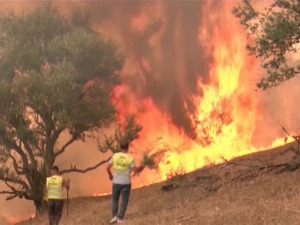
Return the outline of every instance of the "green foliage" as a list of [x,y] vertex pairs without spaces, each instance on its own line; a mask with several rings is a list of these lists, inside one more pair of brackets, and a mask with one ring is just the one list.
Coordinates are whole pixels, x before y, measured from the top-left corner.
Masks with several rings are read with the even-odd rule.
[[151,169],[156,169],[157,167],[155,160],[155,155],[151,154],[153,155],[150,155],[145,152],[144,152],[142,160],[142,165],[143,165]]
[[247,48],[251,54],[262,60],[262,65],[266,72],[266,75],[258,82],[257,86],[264,90],[276,86],[300,73],[300,65],[299,61],[294,61],[292,57],[298,52],[298,45],[300,41],[300,34],[299,30],[300,26],[300,2],[295,0],[274,0],[262,11],[256,10],[249,0],[243,0],[243,4],[234,8],[232,13],[237,17],[248,32],[251,43],[247,45]]
[[2,12],[0,19],[0,29],[3,34],[1,37],[1,48],[3,52],[1,54],[1,60],[5,60],[1,64],[0,70],[2,74],[7,76],[12,79],[14,74],[14,70],[16,67],[21,71],[25,71],[33,69],[37,70],[37,71],[41,69],[41,65],[45,62],[45,58],[47,53],[47,43],[57,36],[59,36],[67,33],[72,29],[67,23],[60,15],[60,14],[48,5],[47,7],[42,7],[36,10],[32,14],[18,18],[13,12]]
[[[26,15],[17,16],[12,12],[2,12],[0,18],[0,142],[0,157],[1,163],[0,180],[4,180],[10,190],[1,192],[0,193],[8,194],[10,198],[21,196],[34,201],[38,208],[42,199],[44,182],[56,158],[65,152],[68,147],[77,140],[83,140],[87,136],[92,137],[94,133],[116,122],[114,106],[111,101],[111,94],[114,86],[119,83],[118,74],[123,64],[123,58],[118,51],[116,44],[110,40],[106,40],[88,28],[83,27],[87,24],[78,14],[74,16],[72,22],[67,22],[51,4],[47,4]],[[134,121],[134,116],[127,122],[122,135],[132,141],[141,129]],[[69,139],[57,148],[57,141],[62,133],[69,134]]]
[[105,152],[109,149],[113,152],[118,152],[119,150],[119,143],[123,141],[130,143],[135,139],[139,138],[139,132],[143,129],[140,125],[136,123],[135,116],[131,115],[126,117],[126,119],[125,123],[121,128],[120,124],[115,131],[114,135],[107,137],[106,135],[104,142],[105,143],[100,143],[99,139],[98,142],[98,147],[99,151],[104,152]]

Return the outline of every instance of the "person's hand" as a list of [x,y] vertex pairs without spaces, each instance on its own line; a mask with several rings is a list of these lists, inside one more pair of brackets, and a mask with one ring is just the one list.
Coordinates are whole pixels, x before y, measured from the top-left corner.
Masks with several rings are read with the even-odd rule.
[[113,175],[109,175],[109,178],[112,182],[113,178]]
[[143,164],[141,164],[139,168],[139,171],[142,172],[145,168],[146,166]]
[[143,161],[140,162],[140,167],[144,167],[142,168],[146,167],[145,162]]
[[141,166],[137,167],[137,168],[134,172],[134,176],[139,176],[140,173],[144,170],[145,166],[142,164]]
[[133,174],[134,177],[140,176],[139,175],[141,171],[135,171]]

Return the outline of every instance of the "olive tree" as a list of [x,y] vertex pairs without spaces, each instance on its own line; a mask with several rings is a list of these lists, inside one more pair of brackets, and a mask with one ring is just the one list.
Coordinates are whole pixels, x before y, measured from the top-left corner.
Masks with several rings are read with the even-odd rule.
[[[118,74],[123,64],[123,58],[120,54],[115,43],[102,37],[83,25],[87,23],[73,23],[65,18],[52,6],[46,5],[35,9],[32,13],[19,16],[10,11],[2,12],[0,18],[0,180],[6,183],[7,189],[2,191],[1,194],[7,194],[7,199],[18,197],[34,201],[37,212],[42,208],[43,196],[43,189],[46,177],[50,175],[50,170],[57,157],[61,157],[75,141],[83,141],[88,137],[96,137],[101,134],[101,129],[116,122],[114,105],[111,100],[112,91],[115,85],[119,83]],[[125,138],[134,139],[142,128],[134,122],[134,117],[129,117],[123,131],[119,130],[114,138],[107,138],[104,144],[98,147],[102,151],[113,150],[119,138]],[[79,168],[73,167],[65,169],[62,173],[75,172],[86,172],[96,168],[108,160],[104,160],[87,168]],[[60,138],[67,136],[67,140]]]
[[234,7],[233,12],[236,17],[239,18],[241,23],[248,32],[249,42],[247,48],[250,54],[254,55],[261,60],[262,65],[266,72],[265,76],[257,83],[258,87],[264,90],[278,85],[287,80],[299,75],[300,69],[299,53],[300,31],[300,0],[275,0],[266,2],[260,1],[243,0],[241,5]]

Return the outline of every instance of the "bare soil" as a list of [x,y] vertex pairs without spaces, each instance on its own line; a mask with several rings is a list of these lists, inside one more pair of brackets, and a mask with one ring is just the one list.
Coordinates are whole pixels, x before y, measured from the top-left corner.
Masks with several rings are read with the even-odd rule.
[[[136,225],[210,225],[300,225],[300,171],[297,167],[300,163],[296,144],[290,144],[283,147],[237,158],[219,165],[211,165],[189,174],[175,176],[168,181],[133,190],[127,211],[125,224]],[[101,197],[94,197],[71,199],[69,203],[68,219],[66,215],[66,206],[64,210],[64,214],[60,225],[107,225],[111,217],[111,196],[103,196]],[[47,225],[47,217],[41,217],[20,223],[17,225]]]

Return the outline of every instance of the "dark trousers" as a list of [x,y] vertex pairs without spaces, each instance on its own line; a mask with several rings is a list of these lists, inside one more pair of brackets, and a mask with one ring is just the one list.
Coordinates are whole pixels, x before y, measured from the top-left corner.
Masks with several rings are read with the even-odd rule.
[[[113,183],[112,190],[112,215],[113,217],[117,216],[118,218],[123,219],[124,218],[127,207],[129,200],[130,192],[131,188],[131,184],[117,184]],[[118,210],[118,204],[120,195],[122,195],[122,201],[120,206],[120,210]]]
[[60,220],[62,216],[63,204],[64,204],[63,200],[49,199],[48,202],[48,211],[49,225],[58,225]]

